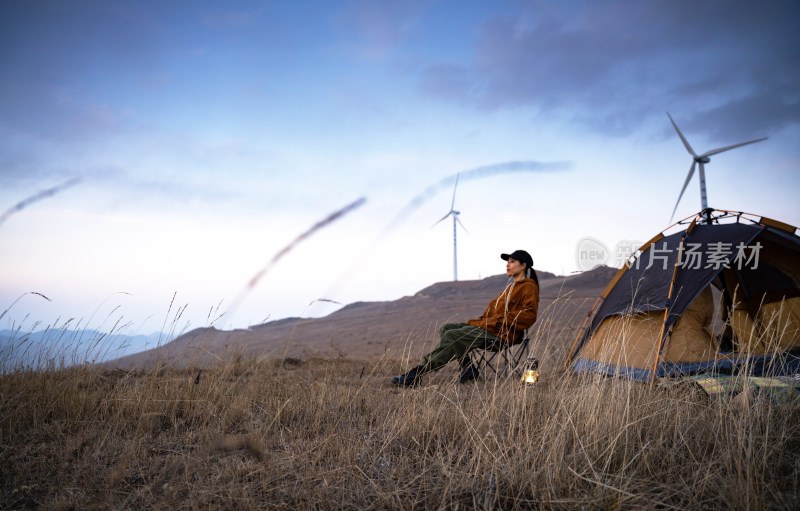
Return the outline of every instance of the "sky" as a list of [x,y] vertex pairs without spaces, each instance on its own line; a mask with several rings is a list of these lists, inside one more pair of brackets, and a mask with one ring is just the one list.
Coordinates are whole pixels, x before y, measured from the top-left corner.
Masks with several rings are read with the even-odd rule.
[[[589,240],[609,248],[609,264],[617,266],[615,247],[644,242],[671,224],[671,215],[692,160],[666,116],[668,111],[697,153],[762,137],[769,139],[717,155],[705,166],[710,207],[746,211],[800,226],[800,35],[800,4],[794,1],[433,1],[144,1],[1,0],[0,11],[0,213],[0,328],[31,330],[68,325],[145,334],[158,330],[180,332],[206,326],[232,330],[290,316],[323,316],[355,301],[393,300],[453,277],[453,218],[435,223],[450,210],[456,174],[461,174],[456,196],[459,281],[504,273],[500,252],[529,250],[538,270],[564,275],[584,269],[575,252]],[[701,209],[696,174],[677,207],[676,220]]]

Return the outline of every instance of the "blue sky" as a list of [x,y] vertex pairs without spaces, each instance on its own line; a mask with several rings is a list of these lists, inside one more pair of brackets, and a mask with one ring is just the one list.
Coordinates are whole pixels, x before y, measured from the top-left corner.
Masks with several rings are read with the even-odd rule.
[[[575,248],[588,235],[611,247],[623,240],[644,241],[667,226],[691,160],[665,114],[668,110],[697,152],[762,137],[769,140],[715,156],[706,168],[710,206],[756,213],[800,226],[796,195],[800,188],[800,41],[796,33],[800,12],[797,2],[710,1],[478,2],[418,1],[270,2],[4,1],[0,5],[0,207],[4,212],[26,198],[77,177],[81,182],[13,213],[0,227],[0,311],[31,290],[48,296],[24,295],[0,321],[0,327],[40,328],[74,319],[96,327],[119,323],[135,334],[175,325],[178,330],[204,326],[227,309],[251,278],[293,239],[326,216],[363,196],[365,204],[306,239],[273,266],[235,310],[213,323],[220,328],[241,327],[287,316],[330,314],[339,302],[395,299],[452,276],[452,223],[432,224],[448,211],[453,191],[445,185],[408,208],[423,191],[461,171],[513,161],[536,162],[540,171],[490,174],[460,183],[455,204],[468,231],[459,231],[459,279],[477,279],[505,270],[498,253],[527,248],[540,270],[564,274],[576,271]],[[680,203],[676,218],[699,211],[699,185],[695,176]]]

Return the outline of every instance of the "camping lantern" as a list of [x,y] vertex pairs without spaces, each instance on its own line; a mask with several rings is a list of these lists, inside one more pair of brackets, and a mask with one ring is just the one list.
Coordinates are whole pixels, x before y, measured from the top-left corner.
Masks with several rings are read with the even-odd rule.
[[539,372],[538,361],[533,355],[529,355],[526,360],[523,366],[521,382],[527,386],[532,386],[536,384],[539,378]]

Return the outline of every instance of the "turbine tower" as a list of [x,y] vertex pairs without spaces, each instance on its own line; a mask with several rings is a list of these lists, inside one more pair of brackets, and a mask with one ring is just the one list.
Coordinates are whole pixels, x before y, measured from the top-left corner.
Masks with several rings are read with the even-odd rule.
[[463,229],[467,231],[463,224],[458,217],[461,213],[454,209],[455,199],[459,176],[457,174],[450,211],[434,224],[432,227],[438,224],[451,216],[453,217],[453,261],[454,281],[457,281],[457,224],[460,224]]
[[725,151],[765,140],[769,137],[758,139],[719,148],[708,151],[698,156],[694,151],[686,139],[669,113],[666,112],[673,126],[677,132],[687,150],[693,158],[693,162],[691,166],[688,174],[673,211],[671,219],[674,217],[678,205],[693,175],[696,166],[699,164],[699,173],[701,197],[701,211],[705,211],[708,207],[707,198],[704,165],[710,162],[710,157]]

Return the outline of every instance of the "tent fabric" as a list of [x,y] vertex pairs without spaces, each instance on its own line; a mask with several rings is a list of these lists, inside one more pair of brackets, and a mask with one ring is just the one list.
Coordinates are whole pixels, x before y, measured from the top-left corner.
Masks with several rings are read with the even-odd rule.
[[798,237],[784,232],[767,229],[759,236],[759,240],[764,246],[762,257],[763,261],[772,265],[791,278],[794,282],[796,287],[800,287],[800,265],[798,261],[797,241]]
[[791,290],[797,290],[798,288],[794,280],[775,266],[764,261],[760,261],[758,268],[746,271],[740,270],[733,270],[737,277],[744,300],[749,300],[755,298],[759,298],[766,294]]
[[664,312],[656,311],[649,311],[623,315],[610,316],[599,326],[582,351],[582,357],[612,367],[616,366],[642,370],[653,367],[658,348],[658,339],[663,321]]
[[[795,297],[777,302],[773,302],[763,305],[760,309],[759,313],[761,325],[762,337],[765,342],[781,347],[793,346],[800,335],[800,298]],[[765,351],[769,349],[769,346],[764,346]]]
[[660,378],[702,373],[727,374],[744,371],[753,375],[767,375],[796,374],[800,373],[800,350],[792,350],[781,354],[778,359],[772,354],[755,355],[749,354],[722,357],[718,355],[717,359],[691,363],[677,363],[663,362],[659,364],[654,374],[652,367],[643,369],[606,363],[581,357],[574,360],[573,371],[580,373],[590,372],[604,375],[624,377],[639,381],[650,381],[654,377]]
[[[663,311],[649,311],[631,314],[610,316],[602,323],[588,342],[582,352],[582,358],[593,360],[608,367],[620,366],[640,371],[645,371],[652,368],[656,360],[664,315]],[[706,288],[688,308],[676,323],[669,341],[664,361],[677,363],[690,362],[701,362],[715,357],[716,347],[707,329],[711,323],[714,308],[712,294],[710,288]]]
[[[587,333],[587,337],[592,335],[607,316],[666,309],[671,280],[683,233],[679,232],[666,237],[652,245],[637,258],[637,262],[623,274],[598,310]],[[686,237],[685,245],[691,247],[691,253],[707,254],[711,244],[731,247],[731,252],[718,260],[709,262],[700,257],[684,254],[684,261],[688,264],[678,274],[674,287],[672,305],[666,326],[669,327],[695,298],[735,256],[732,248],[742,243],[746,245],[765,227],[742,224],[727,224],[723,225],[699,225]],[[695,268],[695,258],[699,260],[699,268]]]
[[668,341],[667,348],[664,358],[664,362],[697,362],[714,358],[717,348],[716,341],[709,329],[713,318],[714,308],[713,295],[710,287],[706,287],[700,294],[687,308],[676,322]]
[[[689,229],[665,236],[657,236],[641,248],[638,256],[628,268],[621,270],[603,292],[600,305],[590,313],[589,325],[579,336],[567,362],[574,356],[574,369],[579,372],[588,371],[641,379],[739,367],[743,356],[752,363],[750,369],[765,370],[773,366],[769,347],[760,345],[767,338],[774,338],[772,344],[791,354],[780,361],[783,367],[800,367],[800,236],[770,225],[740,222],[742,214],[724,216],[726,212],[720,218],[736,217],[736,223],[693,223]],[[735,340],[736,356],[720,356],[720,342],[710,329],[714,306],[711,284],[722,289],[723,317],[729,324],[727,331]]]
[[737,341],[737,346],[740,351],[748,353],[757,352],[760,341],[759,333],[753,319],[747,310],[742,308],[733,309],[731,317],[729,319],[734,335]]

